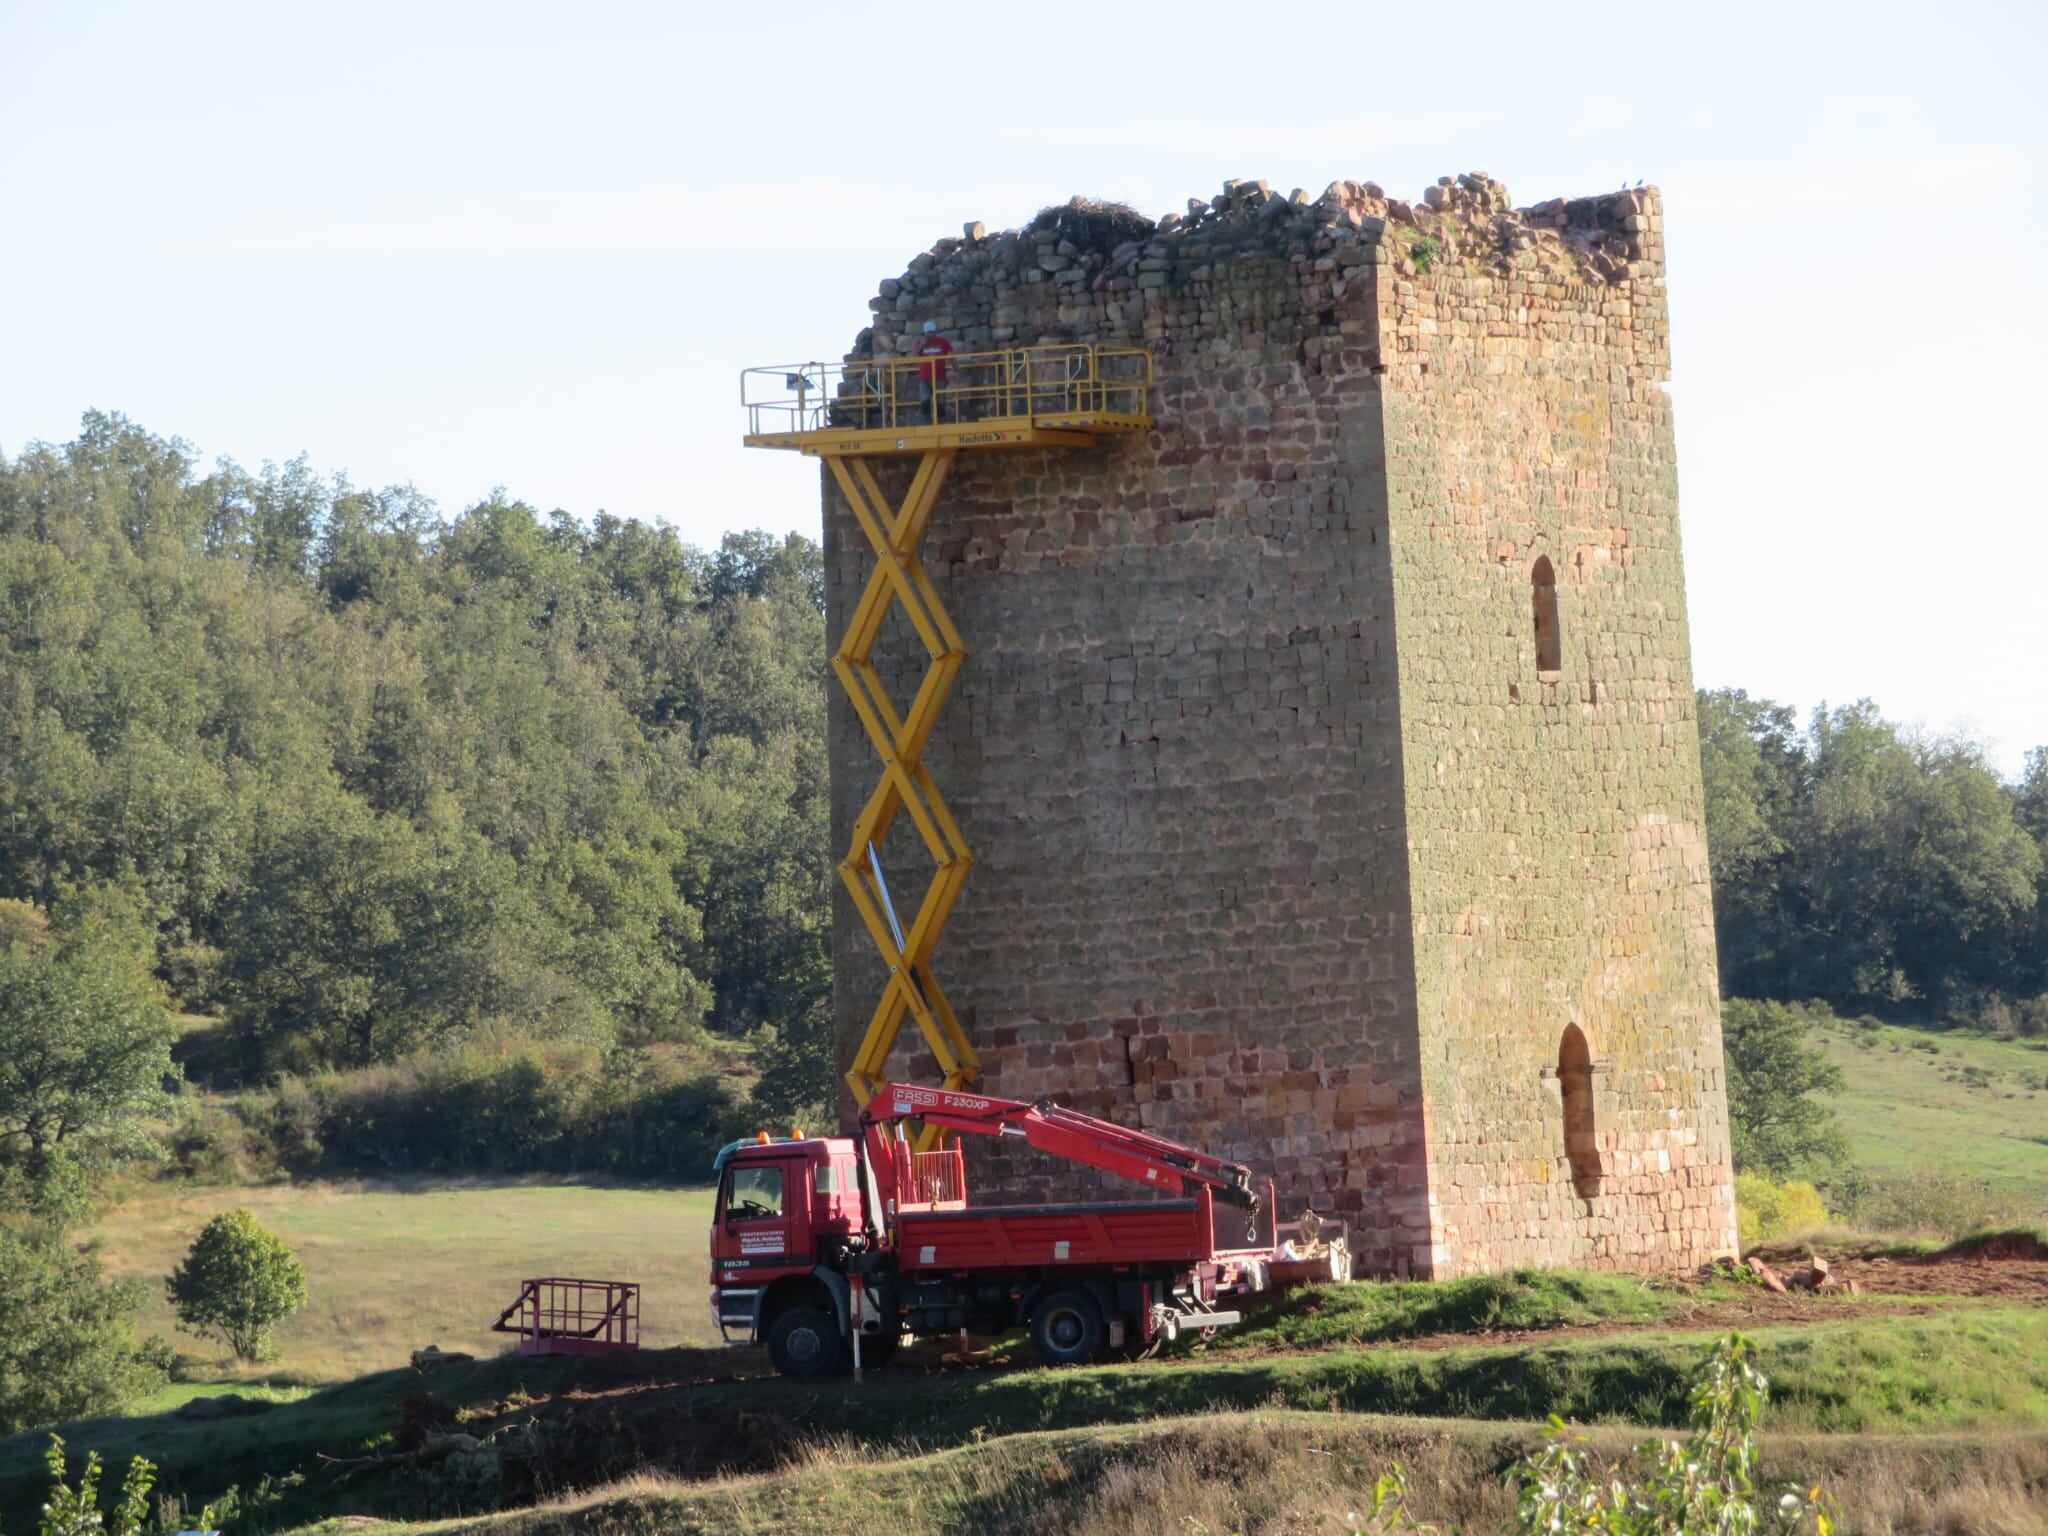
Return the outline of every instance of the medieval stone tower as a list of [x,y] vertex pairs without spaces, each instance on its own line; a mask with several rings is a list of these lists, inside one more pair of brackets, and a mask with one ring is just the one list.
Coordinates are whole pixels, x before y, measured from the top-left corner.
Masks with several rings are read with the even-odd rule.
[[[1734,1219],[1699,759],[1678,533],[1660,201],[1652,189],[1512,209],[1500,184],[1468,174],[1407,205],[1370,184],[1338,183],[1316,200],[1244,182],[1159,223],[1079,200],[1016,232],[943,240],[882,289],[856,358],[903,356],[930,319],[962,350],[1108,340],[1153,350],[1155,432],[1078,451],[963,454],[930,526],[925,556],[970,653],[926,759],[979,859],[940,954],[947,985],[997,1095],[1050,1094],[1271,1171],[1286,1214],[1307,1205],[1348,1219],[1362,1267],[1438,1277],[1516,1265],[1688,1267],[1734,1247]],[[843,1051],[865,1025],[881,980],[874,952],[842,897],[835,954]],[[867,546],[828,476],[824,512],[831,626],[838,632],[868,570]],[[874,781],[874,756],[844,700],[833,698],[835,844]],[[1049,1170],[973,1147],[976,1187],[1035,1191]],[[912,684],[923,658],[903,643],[885,675]],[[898,1074],[931,1075],[904,1047]]]

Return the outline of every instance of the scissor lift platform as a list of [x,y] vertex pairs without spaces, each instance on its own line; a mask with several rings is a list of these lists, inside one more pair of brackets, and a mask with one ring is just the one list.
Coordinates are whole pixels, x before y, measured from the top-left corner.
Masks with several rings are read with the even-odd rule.
[[1144,349],[1086,344],[1056,344],[971,353],[877,359],[836,364],[810,363],[750,369],[742,375],[743,404],[749,415],[746,446],[794,450],[817,456],[905,455],[946,449],[1086,447],[1102,434],[1138,433],[1151,429],[1152,359]]

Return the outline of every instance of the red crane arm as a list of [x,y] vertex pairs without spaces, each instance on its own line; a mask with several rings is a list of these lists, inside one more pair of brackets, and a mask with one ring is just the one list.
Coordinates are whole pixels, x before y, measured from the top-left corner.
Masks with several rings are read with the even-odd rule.
[[1181,1193],[1191,1181],[1208,1186],[1222,1199],[1255,1212],[1262,1202],[1252,1188],[1250,1168],[1044,1100],[1029,1102],[893,1083],[883,1086],[862,1113],[863,1123],[878,1124],[911,1118],[952,1131],[986,1135],[1017,1135],[1046,1153],[1095,1167],[1171,1193]]

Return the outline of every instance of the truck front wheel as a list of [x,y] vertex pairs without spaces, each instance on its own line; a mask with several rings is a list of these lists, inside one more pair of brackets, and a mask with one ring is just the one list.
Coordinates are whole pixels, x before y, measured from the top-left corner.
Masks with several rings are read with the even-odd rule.
[[809,1306],[795,1306],[778,1314],[767,1331],[766,1342],[771,1361],[781,1374],[791,1377],[808,1378],[829,1375],[839,1370],[845,1357],[845,1346],[833,1319],[825,1312]]
[[1105,1330],[1101,1314],[1093,1298],[1083,1290],[1059,1290],[1040,1301],[1032,1313],[1030,1331],[1033,1345],[1040,1358],[1049,1365],[1083,1365],[1097,1358],[1104,1350]]

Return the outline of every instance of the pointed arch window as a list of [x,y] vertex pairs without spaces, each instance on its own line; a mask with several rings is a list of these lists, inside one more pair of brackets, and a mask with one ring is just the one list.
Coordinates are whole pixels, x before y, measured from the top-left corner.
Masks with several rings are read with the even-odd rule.
[[1595,1122],[1592,1057],[1586,1037],[1576,1024],[1567,1024],[1559,1049],[1557,1073],[1561,1089],[1566,1152],[1573,1183],[1581,1197],[1589,1199],[1599,1193],[1602,1175]]
[[1561,672],[1561,640],[1554,569],[1547,556],[1538,556],[1531,571],[1534,633],[1539,676],[1547,680],[1556,678]]

